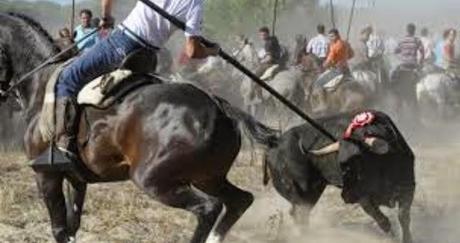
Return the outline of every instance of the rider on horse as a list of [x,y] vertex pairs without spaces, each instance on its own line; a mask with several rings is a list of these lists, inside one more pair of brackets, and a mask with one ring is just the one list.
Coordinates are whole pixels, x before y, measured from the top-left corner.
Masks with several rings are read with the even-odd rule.
[[318,79],[315,84],[320,87],[322,87],[334,78],[338,76],[343,74],[344,78],[351,76],[348,64],[348,60],[352,58],[354,55],[353,51],[350,46],[346,41],[342,40],[338,30],[336,29],[331,29],[329,32],[329,38],[331,42],[328,55],[323,65],[323,69],[326,70]]
[[418,69],[423,63],[424,59],[418,57],[423,57],[425,56],[423,44],[419,38],[415,36],[416,29],[416,25],[412,24],[408,24],[406,28],[407,34],[399,43],[395,51],[395,54],[399,54],[401,64],[400,66],[405,69],[414,70]]
[[367,27],[360,31],[359,41],[354,49],[354,53],[355,53],[353,60],[352,58],[352,67],[353,69],[362,70],[367,70],[371,69],[371,65],[370,61],[369,52],[368,42],[370,38],[371,32],[371,30]]
[[275,65],[280,65],[281,52],[282,50],[277,37],[273,35],[270,35],[270,31],[268,27],[263,27],[259,29],[259,35],[264,44],[264,48],[260,57],[261,61],[260,62],[260,66],[255,73],[259,76],[262,76],[266,70]]
[[455,42],[457,34],[456,30],[452,29],[448,29],[444,31],[443,36],[443,41],[442,41],[437,45],[436,50],[436,60],[435,65],[447,71],[449,71],[456,67],[455,54]]
[[[135,52],[150,52],[155,53],[169,38],[176,29],[165,19],[143,3],[138,2],[132,11],[113,33],[110,37],[98,43],[90,50],[77,58],[63,70],[58,80],[56,91],[56,112],[57,116],[56,123],[56,144],[59,150],[65,153],[67,159],[66,163],[72,163],[79,160],[77,140],[77,135],[80,119],[80,109],[76,99],[78,92],[90,81],[104,74],[117,69],[126,57]],[[188,56],[192,58],[205,58],[209,56],[218,54],[219,47],[207,48],[201,44],[200,39],[203,17],[203,10],[204,0],[183,1],[179,0],[150,0],[174,16],[185,22],[187,27],[185,32],[186,40],[185,49]],[[102,10],[101,27],[109,26],[113,20],[111,13],[113,0],[101,0]]]
[[[406,26],[407,35],[399,42],[397,47],[395,50],[395,54],[399,54],[399,57],[401,64],[393,71],[391,79],[392,81],[391,86],[395,94],[401,101],[408,104],[415,118],[418,116],[418,107],[416,91],[416,85],[420,78],[421,72],[421,68],[423,67],[425,54],[423,44],[419,37],[415,37],[416,30],[416,26],[411,23]],[[402,107],[401,103],[398,107]]]
[[320,23],[317,27],[317,29],[318,35],[311,39],[308,44],[306,50],[307,54],[313,54],[319,66],[323,64],[327,57],[329,49],[330,41],[326,35],[325,34],[325,26],[321,24]]

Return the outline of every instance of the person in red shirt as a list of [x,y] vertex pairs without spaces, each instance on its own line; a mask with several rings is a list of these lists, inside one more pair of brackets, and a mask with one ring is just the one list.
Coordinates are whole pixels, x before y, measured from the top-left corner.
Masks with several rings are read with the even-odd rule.
[[327,58],[323,65],[323,69],[336,68],[343,72],[341,73],[349,72],[348,64],[348,60],[353,57],[353,52],[350,47],[348,43],[341,39],[340,35],[337,29],[332,29],[329,33],[329,37],[331,41],[330,48]]
[[443,48],[443,67],[447,70],[454,68],[455,64],[455,42],[457,34],[456,30],[452,29],[448,29],[444,35],[445,37],[445,42]]

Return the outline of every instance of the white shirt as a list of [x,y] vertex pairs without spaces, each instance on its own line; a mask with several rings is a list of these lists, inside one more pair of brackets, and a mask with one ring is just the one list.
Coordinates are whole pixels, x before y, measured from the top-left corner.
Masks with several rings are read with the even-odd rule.
[[385,52],[385,44],[383,40],[379,37],[376,35],[372,34],[369,39],[367,43],[368,51],[369,52],[368,55],[370,58],[381,56],[383,56]]
[[[158,47],[162,47],[166,41],[167,41],[177,28],[171,24],[168,20],[162,17],[148,6],[141,2],[137,2],[135,7],[124,21],[123,25],[143,39],[154,46]],[[186,30],[185,35],[188,37],[201,35],[201,28],[203,20],[203,8],[204,0],[149,0],[157,5],[173,16],[186,23]]]
[[433,57],[434,47],[433,41],[430,38],[426,37],[421,37],[420,39],[422,42],[424,50],[424,59],[427,60],[431,59]]
[[306,52],[309,53],[313,54],[318,57],[321,58],[326,58],[328,54],[329,47],[330,41],[325,35],[321,34],[318,35],[310,40],[307,46]]

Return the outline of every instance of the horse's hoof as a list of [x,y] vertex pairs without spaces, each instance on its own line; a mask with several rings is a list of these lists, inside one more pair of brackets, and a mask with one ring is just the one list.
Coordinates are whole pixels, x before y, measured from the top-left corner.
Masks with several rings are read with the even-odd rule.
[[403,239],[402,243],[413,243],[412,237],[410,236],[408,237],[403,237]]
[[222,241],[222,237],[219,235],[213,232],[208,236],[208,237],[206,241],[206,243],[221,243]]

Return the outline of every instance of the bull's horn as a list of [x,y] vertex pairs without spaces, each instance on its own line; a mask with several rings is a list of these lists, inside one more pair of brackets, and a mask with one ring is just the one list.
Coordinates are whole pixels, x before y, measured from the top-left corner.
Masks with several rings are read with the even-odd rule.
[[309,152],[314,155],[317,156],[323,156],[328,155],[332,153],[340,151],[339,150],[340,146],[339,142],[337,142],[332,144],[331,144],[324,147],[318,150],[310,150]]
[[369,145],[371,151],[377,154],[383,154],[388,153],[389,149],[389,145],[388,142],[380,138],[373,137],[369,137],[365,139],[365,143],[368,145]]

